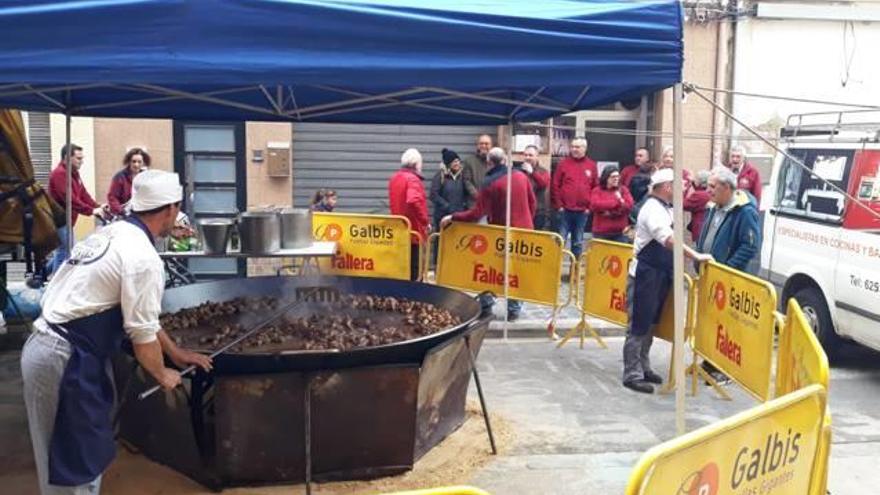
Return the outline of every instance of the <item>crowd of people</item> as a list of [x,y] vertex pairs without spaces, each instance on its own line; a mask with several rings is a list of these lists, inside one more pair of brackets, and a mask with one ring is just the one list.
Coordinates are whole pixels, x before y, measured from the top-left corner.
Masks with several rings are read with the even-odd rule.
[[[454,150],[442,150],[442,165],[431,181],[430,195],[425,193],[422,175],[423,158],[417,149],[407,149],[401,157],[401,168],[389,179],[388,190],[391,214],[408,217],[413,230],[411,276],[414,281],[419,275],[419,247],[433,229],[441,229],[451,222],[486,222],[491,225],[507,224],[507,188],[510,183],[510,226],[523,229],[556,229],[577,257],[582,254],[585,236],[632,244],[634,259],[629,268],[627,284],[627,306],[630,322],[624,347],[623,386],[640,393],[652,393],[662,379],[651,367],[649,356],[655,326],[672,283],[674,151],[670,148],[664,149],[659,162],[652,162],[648,148],[637,148],[632,163],[620,169],[612,164],[600,169],[588,155],[588,141],[579,137],[570,143],[570,154],[559,162],[552,174],[538,162],[538,148],[529,145],[522,154],[523,162],[515,164],[502,148],[492,147],[491,136],[479,136],[475,153],[463,160]],[[760,248],[761,232],[758,210],[762,183],[757,168],[746,160],[742,147],[733,147],[729,164],[693,173],[685,169],[683,207],[689,214],[687,229],[692,238],[682,246],[687,257],[698,263],[711,260],[748,273]],[[523,304],[511,299],[507,304],[508,320],[517,320]],[[706,364],[706,369],[719,381],[727,380],[721,372]],[[429,221],[429,199],[434,207],[433,222]]]

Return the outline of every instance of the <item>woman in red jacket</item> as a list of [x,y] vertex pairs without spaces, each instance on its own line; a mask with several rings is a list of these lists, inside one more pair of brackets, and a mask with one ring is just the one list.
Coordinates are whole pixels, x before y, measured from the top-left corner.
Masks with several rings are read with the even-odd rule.
[[130,200],[132,192],[132,182],[134,177],[141,171],[150,167],[151,163],[150,155],[144,150],[140,148],[132,148],[125,155],[123,161],[124,168],[118,172],[113,176],[107,196],[108,202],[112,215],[123,216],[126,203]]
[[696,177],[686,191],[683,206],[684,211],[690,212],[691,217],[687,227],[691,234],[693,243],[696,244],[701,233],[707,208],[711,198],[707,189],[708,179],[711,173],[707,170],[701,170],[696,173]]
[[629,214],[633,207],[633,199],[627,187],[621,187],[619,169],[615,166],[606,166],[601,173],[598,185],[591,193],[590,209],[593,215],[592,230],[594,238],[623,242],[630,242],[629,238],[622,233],[629,223]]

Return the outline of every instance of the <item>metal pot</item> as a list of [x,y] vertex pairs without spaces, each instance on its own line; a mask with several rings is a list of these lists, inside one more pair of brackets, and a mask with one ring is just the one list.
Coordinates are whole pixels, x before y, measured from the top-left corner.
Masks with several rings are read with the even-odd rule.
[[202,219],[198,221],[198,225],[203,243],[203,249],[206,254],[225,254],[231,234],[234,220],[222,218],[210,218],[208,219]]
[[304,209],[285,208],[279,211],[281,226],[281,247],[284,249],[297,249],[309,247],[313,243],[312,232],[312,218],[311,211]]
[[239,215],[239,233],[242,253],[251,254],[269,254],[280,250],[280,221],[277,213],[268,211],[250,211]]

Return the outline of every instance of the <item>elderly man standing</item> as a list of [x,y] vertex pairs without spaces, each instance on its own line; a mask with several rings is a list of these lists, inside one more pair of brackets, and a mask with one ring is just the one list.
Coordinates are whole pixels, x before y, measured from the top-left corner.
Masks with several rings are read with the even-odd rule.
[[[655,166],[651,161],[650,152],[646,147],[641,147],[636,150],[634,157],[634,163],[626,166],[621,171],[621,184],[629,190],[635,202],[638,203],[647,192],[650,181],[650,177],[654,170]],[[632,183],[635,179],[635,184]]]
[[551,196],[554,208],[560,212],[560,221],[559,232],[565,243],[571,235],[571,250],[577,259],[583,251],[583,240],[585,228],[588,220],[588,212],[591,192],[598,182],[597,164],[586,155],[588,144],[586,139],[582,138],[573,139],[570,145],[570,156],[562,160],[557,167],[552,182],[552,189]]
[[523,152],[523,161],[522,165],[515,168],[525,173],[528,177],[534,193],[536,201],[536,211],[533,221],[535,230],[542,230],[549,227],[550,221],[548,200],[547,195],[551,179],[549,171],[548,171],[540,165],[538,157],[538,148],[533,145],[527,145]]
[[212,366],[208,357],[178,348],[160,327],[159,317],[164,287],[163,264],[154,247],[154,238],[169,235],[179,211],[182,189],[177,174],[153,170],[138,175],[133,182],[132,215],[93,234],[73,248],[71,255],[50,281],[41,302],[42,312],[34,324],[34,332],[24,346],[21,358],[24,398],[41,494],[93,494],[99,492],[101,476],[115,455],[115,441],[111,415],[114,398],[112,381],[106,372],[111,355],[118,351],[125,337],[132,342],[135,357],[142,368],[167,390],[180,385],[180,373],[165,366],[163,352],[179,367],[196,364],[207,370]]
[[[487,155],[490,168],[485,177],[484,185],[479,192],[474,206],[469,210],[448,215],[441,220],[441,226],[446,226],[450,221],[476,222],[486,214],[489,224],[502,226],[506,224],[506,214],[508,159],[503,149],[495,147],[491,149]],[[532,229],[535,210],[535,196],[526,174],[521,171],[514,169],[510,178],[511,186],[510,227]],[[519,318],[521,309],[521,301],[508,300],[508,320],[513,321]]]
[[487,156],[489,151],[493,145],[492,137],[487,134],[481,134],[476,141],[476,150],[474,154],[466,156],[463,160],[463,176],[471,197],[476,197],[478,192],[482,187],[485,175],[489,167],[487,160]]
[[[654,327],[659,320],[664,303],[671,287],[673,275],[673,246],[674,242],[672,225],[673,171],[667,168],[659,170],[652,175],[651,190],[637,217],[633,250],[634,258],[629,268],[626,299],[629,313],[629,325],[623,349],[624,370],[623,375],[623,385],[631,390],[642,393],[654,393],[653,384],[662,384],[662,378],[652,370],[649,357]],[[711,259],[710,255],[701,255],[684,244],[684,251],[687,256],[700,261]]]
[[389,180],[388,187],[390,210],[391,214],[403,216],[409,219],[411,231],[419,234],[411,236],[411,264],[410,268],[411,280],[417,280],[419,276],[419,263],[420,247],[426,240],[430,230],[426,195],[421,174],[422,168],[422,156],[416,148],[409,148],[401,155],[401,167]]
[[[708,182],[708,191],[714,204],[706,213],[701,233],[696,246],[698,251],[712,255],[717,262],[744,272],[755,271],[749,269],[753,258],[760,252],[761,234],[757,205],[754,197],[742,190],[738,190],[736,186],[738,179],[733,170],[723,167],[716,167],[710,174]],[[720,383],[727,383],[730,379],[709,363],[704,361],[703,368],[713,376]]]
[[730,149],[728,168],[737,175],[737,188],[748,192],[754,197],[759,209],[761,199],[762,185],[759,171],[754,165],[747,161],[744,147],[740,145],[736,145]]

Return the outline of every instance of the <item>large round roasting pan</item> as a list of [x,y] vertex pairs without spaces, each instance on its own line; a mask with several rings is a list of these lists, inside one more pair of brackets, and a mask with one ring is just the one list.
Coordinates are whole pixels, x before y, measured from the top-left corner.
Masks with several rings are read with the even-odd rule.
[[459,291],[433,285],[400,280],[332,276],[301,277],[268,277],[238,278],[190,285],[166,290],[162,303],[163,312],[174,312],[208,302],[221,302],[240,297],[267,297],[292,298],[297,288],[328,287],[336,289],[342,294],[363,294],[399,297],[433,304],[449,311],[458,317],[462,323],[424,337],[380,346],[353,349],[346,351],[284,351],[280,353],[229,353],[216,357],[214,364],[214,374],[241,374],[336,368],[385,364],[421,363],[427,350],[467,330],[480,314],[480,304],[473,298]]

